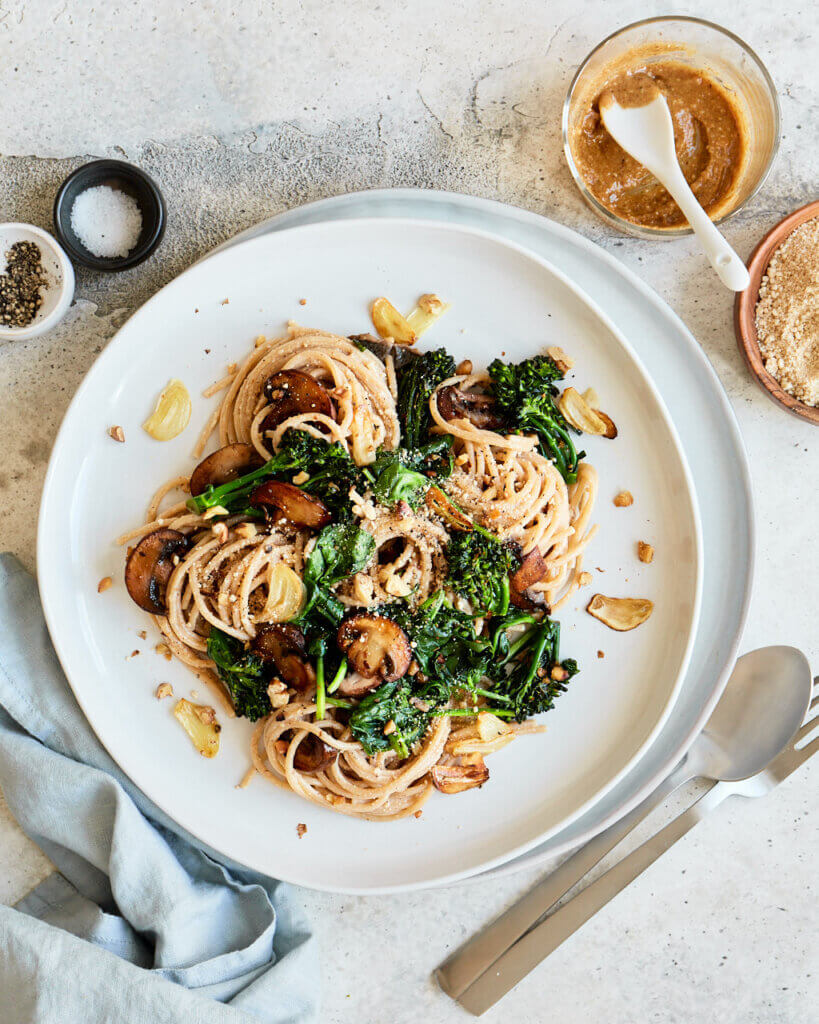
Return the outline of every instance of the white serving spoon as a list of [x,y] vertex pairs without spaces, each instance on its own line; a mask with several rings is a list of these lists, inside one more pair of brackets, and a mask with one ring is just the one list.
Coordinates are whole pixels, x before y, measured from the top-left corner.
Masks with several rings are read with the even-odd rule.
[[672,120],[665,97],[658,91],[651,101],[642,106],[624,107],[619,104],[612,93],[607,91],[601,96],[599,107],[603,122],[608,132],[621,147],[655,176],[667,190],[680,208],[703,247],[710,262],[723,284],[737,292],[744,291],[750,280],[746,266],[715,226],[692,192],[680,168],[676,155]]

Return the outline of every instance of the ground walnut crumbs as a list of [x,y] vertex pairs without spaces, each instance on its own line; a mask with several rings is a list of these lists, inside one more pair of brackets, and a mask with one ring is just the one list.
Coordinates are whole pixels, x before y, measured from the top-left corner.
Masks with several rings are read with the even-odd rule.
[[819,407],[819,217],[815,217],[796,228],[773,254],[761,283],[755,317],[759,348],[767,371],[779,381],[785,391],[806,404]]

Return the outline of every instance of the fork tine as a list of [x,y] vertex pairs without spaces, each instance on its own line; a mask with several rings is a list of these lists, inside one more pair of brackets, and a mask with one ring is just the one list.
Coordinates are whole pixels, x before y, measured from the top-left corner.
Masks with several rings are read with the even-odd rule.
[[794,744],[807,736],[814,730],[819,727],[819,717],[815,717],[806,722],[799,730],[794,737]]
[[786,778],[809,759],[819,748],[819,735],[814,740],[801,749],[790,747],[778,756],[769,766],[768,770],[778,777],[780,782]]

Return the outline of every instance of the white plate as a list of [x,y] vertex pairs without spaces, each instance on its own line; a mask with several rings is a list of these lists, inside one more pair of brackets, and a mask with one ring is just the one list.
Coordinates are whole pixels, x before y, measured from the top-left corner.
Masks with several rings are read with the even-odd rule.
[[[472,874],[527,850],[570,824],[629,771],[666,721],[687,663],[697,615],[701,565],[698,515],[684,457],[662,402],[627,343],[599,310],[560,274],[536,256],[482,233],[412,221],[359,221],[294,229],[239,245],[194,267],[160,292],[123,327],[89,373],[66,415],[52,457],[41,506],[38,555],[40,585],[49,629],[79,702],[107,749],[145,793],[196,837],[234,860],[270,874],[313,887],[362,892],[419,887]],[[483,364],[502,352],[520,359],[549,343],[562,344],[576,359],[577,382],[596,387],[620,430],[618,442],[583,438],[601,476],[600,529],[587,563],[607,570],[594,585],[603,592],[651,597],[657,608],[648,624],[631,634],[614,634],[582,612],[580,599],[562,611],[564,656],[577,656],[583,670],[548,718],[549,733],[520,740],[491,759],[492,782],[480,791],[429,801],[422,819],[379,825],[347,819],[306,803],[257,779],[246,792],[234,788],[246,765],[247,722],[226,722],[219,758],[209,763],[197,756],[170,714],[171,702],[158,703],[152,695],[158,681],[168,679],[181,696],[197,684],[183,665],[165,663],[137,634],[147,623],[122,588],[122,554],[108,540],[139,519],[147,497],[163,479],[189,469],[192,440],[215,402],[197,401],[189,430],[170,444],[156,444],[139,427],[168,377],[181,377],[195,396],[232,360],[241,358],[258,333],[275,334],[289,316],[342,334],[366,329],[368,302],[381,293],[407,309],[426,290],[436,290],[454,305],[427,340]],[[658,554],[650,568],[635,560],[636,540],[652,540]],[[612,495],[626,486],[637,496],[634,508],[614,509]],[[126,445],[113,444],[104,432],[113,422],[124,426]],[[107,574],[119,585],[98,596],[95,584]],[[307,823],[309,838],[297,839],[296,823]]]
[[259,235],[306,224],[365,217],[411,217],[481,229],[524,246],[551,262],[600,305],[628,338],[663,395],[686,451],[699,501],[703,540],[703,595],[694,648],[678,698],[666,723],[651,747],[622,780],[571,825],[527,853],[465,881],[477,881],[537,864],[549,865],[559,855],[579,846],[633,808],[665,778],[693,743],[719,699],[735,661],[750,603],[755,553],[754,509],[748,458],[731,404],[703,349],[676,313],[645,283],[616,258],[575,231],[527,210],[472,196],[418,189],[383,189],[336,196],[291,209],[238,234],[219,249]]

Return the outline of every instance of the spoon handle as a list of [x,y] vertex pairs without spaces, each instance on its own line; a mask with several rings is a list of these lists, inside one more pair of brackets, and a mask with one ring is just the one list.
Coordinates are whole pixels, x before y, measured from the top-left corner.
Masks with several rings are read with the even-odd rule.
[[699,240],[712,266],[724,285],[736,292],[744,291],[748,287],[750,280],[748,269],[738,255],[711,220],[696,198],[676,162],[673,166],[664,169],[662,182],[683,213]]
[[653,863],[672,845],[733,791],[732,786],[712,782],[709,789],[690,807],[653,836],[530,931],[502,956],[459,997],[458,1001],[473,1014],[480,1015],[490,1008],[562,943]]
[[487,927],[454,953],[436,969],[435,974],[441,988],[453,998],[457,998],[535,924],[656,807],[678,788],[693,777],[690,767],[684,760],[666,780],[632,811],[583,846]]

